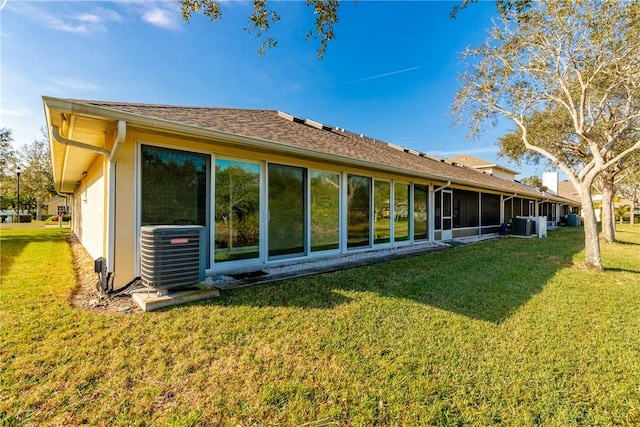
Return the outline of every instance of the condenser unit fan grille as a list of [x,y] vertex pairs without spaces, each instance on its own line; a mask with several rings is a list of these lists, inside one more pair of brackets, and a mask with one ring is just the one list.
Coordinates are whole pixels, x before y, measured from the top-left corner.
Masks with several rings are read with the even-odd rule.
[[153,288],[171,288],[191,285],[204,280],[204,227],[200,226],[142,226],[141,231],[141,280],[144,285]]

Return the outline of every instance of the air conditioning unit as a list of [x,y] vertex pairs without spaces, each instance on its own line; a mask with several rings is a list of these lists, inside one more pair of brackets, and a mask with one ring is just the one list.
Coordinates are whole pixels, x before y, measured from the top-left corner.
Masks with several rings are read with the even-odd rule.
[[535,232],[535,223],[533,219],[529,217],[516,217],[512,219],[512,223],[511,234],[513,235],[526,236],[532,236]]
[[159,225],[157,226],[141,226],[141,280],[144,286],[162,290],[186,286],[195,284],[205,279],[206,252],[205,241],[205,228],[201,226],[191,226]]

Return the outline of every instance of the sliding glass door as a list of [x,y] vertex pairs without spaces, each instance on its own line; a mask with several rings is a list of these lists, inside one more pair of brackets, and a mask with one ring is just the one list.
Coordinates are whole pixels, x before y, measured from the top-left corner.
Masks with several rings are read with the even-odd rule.
[[371,178],[354,175],[348,175],[347,202],[347,247],[351,248],[366,247],[370,246],[371,234]]
[[374,244],[389,243],[391,240],[391,223],[390,219],[391,213],[391,186],[389,181],[374,180],[374,213],[373,217],[374,225]]
[[305,207],[306,195],[306,169],[302,168],[275,164],[268,164],[268,210],[269,214],[268,239],[268,253],[270,258],[284,256],[305,255],[306,211]]
[[339,248],[340,236],[340,176],[338,173],[322,172],[317,172],[311,171],[310,176],[310,233],[311,251],[335,250]]
[[214,258],[216,262],[252,259],[259,257],[260,225],[260,165],[256,163],[221,159],[216,159],[215,164],[215,247]]
[[[415,184],[414,187],[414,202],[413,206],[414,228],[414,240],[423,240],[428,239],[428,195],[429,191],[428,186]],[[440,206],[436,206],[436,212],[439,214],[441,210]],[[437,199],[437,203],[439,203],[441,199]],[[440,228],[440,224],[438,224],[438,228]]]

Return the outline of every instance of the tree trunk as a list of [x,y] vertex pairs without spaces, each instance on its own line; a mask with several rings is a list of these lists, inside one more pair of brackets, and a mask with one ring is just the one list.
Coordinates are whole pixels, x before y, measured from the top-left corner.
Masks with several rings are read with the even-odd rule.
[[603,173],[602,198],[602,235],[605,241],[610,243],[615,242],[615,220],[613,200],[614,192],[614,185],[613,181],[614,177],[610,177],[604,174]]
[[592,199],[590,192],[591,182],[586,182],[582,181],[581,186],[580,195],[582,207],[582,213],[584,225],[585,245],[585,263],[586,267],[599,271],[603,270],[601,259],[599,240],[596,217]]
[[630,225],[633,226],[635,221],[634,220],[635,204],[633,198],[631,201],[630,222]]

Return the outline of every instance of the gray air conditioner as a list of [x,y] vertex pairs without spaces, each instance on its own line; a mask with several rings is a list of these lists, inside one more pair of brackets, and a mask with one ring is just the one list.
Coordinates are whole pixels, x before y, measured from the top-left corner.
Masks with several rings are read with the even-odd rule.
[[536,233],[535,224],[534,220],[530,217],[516,217],[512,219],[511,234],[521,236],[530,236]]
[[192,285],[203,281],[205,277],[206,252],[205,247],[205,228],[201,226],[193,226],[157,225],[159,226],[141,226],[141,280],[144,286],[160,289],[167,289]]

